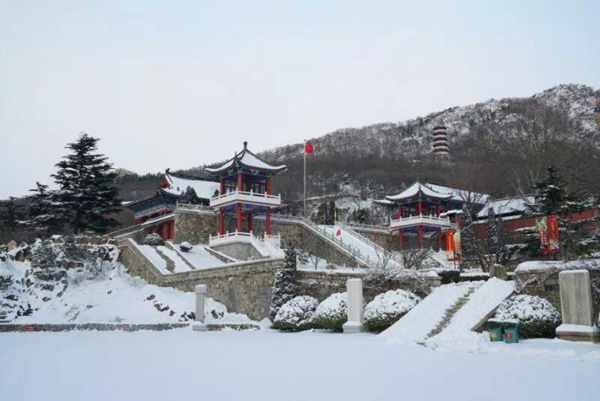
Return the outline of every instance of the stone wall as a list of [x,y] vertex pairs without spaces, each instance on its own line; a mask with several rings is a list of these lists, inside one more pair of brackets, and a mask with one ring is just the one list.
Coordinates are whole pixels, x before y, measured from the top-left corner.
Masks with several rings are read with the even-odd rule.
[[190,210],[178,208],[175,212],[175,235],[174,242],[179,243],[186,241],[192,244],[207,244],[209,240],[209,235],[216,235],[218,231],[218,227],[217,216],[214,212],[202,210]]
[[[538,296],[547,300],[559,311],[561,311],[560,290],[558,279],[558,275],[561,270],[557,268],[535,269],[528,270],[519,268],[515,272],[515,280],[517,284],[517,290],[522,294]],[[590,279],[592,286],[592,295],[594,303],[594,316],[598,316],[600,312],[600,270],[589,270],[590,274]]]
[[[271,222],[271,230],[273,235],[281,234],[281,244],[284,249],[288,243],[292,243],[295,248],[312,252],[331,263],[341,266],[348,266],[350,267],[359,265],[354,258],[341,251],[336,247],[320,236],[314,233],[309,229],[303,225],[292,221],[280,220]],[[260,233],[264,232],[264,220],[257,220],[253,224],[253,228]]]
[[[322,258],[332,263],[342,266],[358,266],[357,260],[343,252],[323,238],[317,235],[303,225],[292,221],[272,219],[271,230],[274,235],[281,234],[282,244],[284,249],[290,241],[297,248],[313,252]],[[178,243],[186,241],[192,244],[207,244],[211,235],[216,235],[218,230],[217,217],[215,213],[203,210],[195,210],[177,209],[175,213],[175,235],[174,242]],[[258,237],[263,235],[265,228],[265,219],[253,219],[253,231]],[[235,232],[235,220],[229,216],[225,216],[225,231]]]
[[238,260],[242,260],[261,259],[262,256],[256,249],[252,244],[241,242],[233,242],[225,244],[222,245],[212,246],[213,249],[219,252]]

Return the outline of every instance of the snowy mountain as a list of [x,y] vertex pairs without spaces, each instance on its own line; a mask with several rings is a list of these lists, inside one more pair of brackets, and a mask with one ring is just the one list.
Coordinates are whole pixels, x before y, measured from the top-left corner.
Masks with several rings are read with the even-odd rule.
[[[490,99],[482,103],[460,107],[455,107],[402,122],[395,122],[380,123],[359,128],[343,128],[312,140],[318,155],[336,155],[345,154],[360,157],[382,157],[395,159],[401,157],[418,157],[432,153],[432,132],[435,125],[445,125],[449,135],[451,149],[473,137],[481,126],[492,127],[498,135],[509,135],[514,131],[515,123],[524,120],[535,119],[540,112],[550,112],[558,116],[563,116],[571,120],[574,132],[565,132],[564,135],[576,139],[594,137],[595,144],[600,146],[600,131],[595,121],[594,110],[596,98],[600,98],[600,92],[588,86],[570,84],[557,86],[527,98]],[[262,152],[261,156],[277,162],[283,162],[302,155],[302,144],[294,144]]]

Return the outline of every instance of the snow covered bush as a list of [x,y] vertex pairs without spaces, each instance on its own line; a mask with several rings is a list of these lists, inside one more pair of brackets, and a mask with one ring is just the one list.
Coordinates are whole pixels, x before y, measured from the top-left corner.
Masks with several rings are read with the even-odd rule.
[[186,242],[182,242],[179,246],[179,247],[182,252],[188,252],[192,249],[192,245],[190,243]]
[[504,301],[498,308],[495,318],[501,320],[515,319],[519,321],[519,335],[524,338],[555,338],[555,330],[561,323],[561,316],[559,312],[551,303],[544,299],[536,296],[524,295],[518,295]]
[[308,296],[299,296],[290,300],[280,307],[273,321],[273,327],[277,329],[284,330],[298,331],[312,328],[312,321],[318,302],[315,298]]
[[146,236],[144,240],[144,245],[148,245],[155,246],[164,245],[164,241],[160,235],[156,233],[151,233]]
[[337,331],[342,331],[342,326],[347,320],[347,292],[342,293],[334,293],[318,305],[313,318],[313,323],[315,327]]
[[45,269],[55,267],[59,264],[58,263],[59,256],[53,244],[48,240],[40,241],[42,240],[37,240],[33,247],[31,257],[31,266],[35,268]]
[[413,293],[402,290],[392,290],[385,293],[377,295],[365,308],[363,319],[363,323],[370,331],[383,331],[392,325],[413,308],[421,299]]

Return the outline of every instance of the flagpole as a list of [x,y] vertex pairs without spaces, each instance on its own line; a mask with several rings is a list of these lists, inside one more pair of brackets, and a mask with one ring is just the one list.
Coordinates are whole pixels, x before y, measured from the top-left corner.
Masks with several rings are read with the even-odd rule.
[[306,219],[306,141],[305,139],[303,152],[304,156],[304,176],[303,183],[304,195],[303,210],[303,214]]

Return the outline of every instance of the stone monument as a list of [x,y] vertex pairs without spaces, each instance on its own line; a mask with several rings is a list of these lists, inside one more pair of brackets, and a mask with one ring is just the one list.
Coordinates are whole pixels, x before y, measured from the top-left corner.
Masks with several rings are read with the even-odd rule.
[[195,317],[195,321],[192,325],[193,331],[207,331],[207,325],[205,322],[205,300],[207,289],[207,285],[196,285],[195,288],[196,302]]
[[562,314],[562,324],[556,329],[556,333],[559,338],[572,341],[585,341],[600,342],[600,329],[594,325],[594,317],[589,270],[572,270],[570,271],[564,271],[559,273],[559,279],[560,295]]
[[347,293],[348,321],[343,326],[343,333],[357,333],[366,331],[366,330],[362,323],[363,313],[363,300],[362,279],[349,279],[347,282]]

